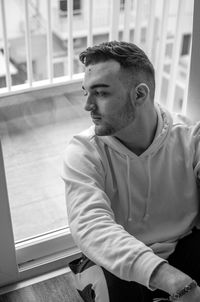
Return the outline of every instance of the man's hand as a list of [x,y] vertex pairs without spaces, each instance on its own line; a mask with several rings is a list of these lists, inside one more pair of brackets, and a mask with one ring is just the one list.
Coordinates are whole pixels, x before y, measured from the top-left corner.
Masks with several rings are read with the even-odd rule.
[[[184,287],[192,282],[192,278],[187,275],[179,270],[172,266],[167,263],[162,263],[156,268],[151,277],[150,282],[150,286],[153,288],[162,290],[168,293],[171,295],[184,288]],[[200,302],[200,287],[195,287],[197,288],[193,289],[182,297],[182,298],[177,301],[182,302]]]
[[194,289],[193,289],[182,297],[182,298],[177,301],[182,302],[200,302],[200,288],[199,286],[197,287]]

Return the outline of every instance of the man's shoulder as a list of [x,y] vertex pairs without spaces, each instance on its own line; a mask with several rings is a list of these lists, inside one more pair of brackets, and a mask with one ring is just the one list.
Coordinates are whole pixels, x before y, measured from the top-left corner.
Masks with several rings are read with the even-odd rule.
[[200,121],[194,121],[187,116],[179,113],[174,113],[172,114],[173,122],[173,126],[176,127],[180,127],[186,129],[193,135],[200,134]]
[[179,139],[184,142],[185,146],[189,146],[188,147],[195,144],[200,141],[200,121],[194,121],[191,119],[186,115],[179,113],[171,113],[172,120],[172,124],[171,133],[175,134]]
[[168,121],[172,120],[171,121],[171,124],[174,126],[182,125],[187,127],[194,126],[194,122],[186,115],[185,115],[181,113],[170,110],[166,107],[163,105],[159,103],[155,103],[156,107],[158,107],[162,115],[166,116]]
[[168,125],[170,125],[169,129],[171,134],[183,139],[186,143],[188,140],[188,145],[191,141],[192,140],[200,137],[200,121],[194,121],[185,114],[180,113],[176,112],[170,111],[165,107],[158,104],[162,113],[164,113],[165,119],[166,120]]
[[83,173],[94,170],[94,167],[98,167],[98,172],[102,171],[103,165],[103,159],[102,150],[99,144],[98,137],[95,135],[94,128],[92,127],[74,136],[68,144],[63,152],[63,156],[62,157],[64,162],[64,166],[72,168],[78,171],[81,170],[85,172]]
[[94,157],[98,156],[99,152],[99,145],[98,138],[95,133],[94,128],[92,125],[91,127],[73,136],[73,137],[69,142],[66,147],[65,152],[65,156],[72,158],[82,157],[83,158],[85,156]]
[[172,112],[171,115],[172,115],[173,125],[178,125],[182,126],[180,125],[187,127],[192,127],[194,126],[194,122],[188,117],[187,116],[180,113]]
[[79,133],[75,134],[70,141],[68,145],[71,146],[69,145],[77,144],[85,146],[86,145],[96,145],[98,138],[95,133],[94,126],[92,126],[84,130]]
[[73,136],[72,141],[74,138],[79,139],[77,138],[88,140],[90,141],[94,139],[96,135],[95,134],[94,126],[90,126],[89,128],[85,129],[82,131],[78,133]]

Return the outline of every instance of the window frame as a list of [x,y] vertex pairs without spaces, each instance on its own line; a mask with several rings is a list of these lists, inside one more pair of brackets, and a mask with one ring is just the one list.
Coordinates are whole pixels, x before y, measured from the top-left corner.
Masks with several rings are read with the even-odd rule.
[[[68,226],[43,234],[27,239],[15,242],[14,239],[8,193],[3,155],[3,150],[0,139],[0,239],[1,243],[0,258],[0,288],[27,279],[55,270],[66,267],[70,261],[75,259],[80,256],[80,251],[75,244],[73,240]],[[79,77],[64,83],[60,83],[48,84],[42,87],[32,87],[31,89],[18,92],[13,92],[9,95],[5,94],[0,97],[0,101],[3,103],[16,103],[21,97],[25,98],[29,95],[33,94],[36,97],[40,98],[42,92],[43,97],[47,97],[58,94],[69,93],[76,91],[81,88],[81,83],[84,75],[80,73]]]
[[34,261],[43,257],[52,255],[57,253],[66,251],[68,249],[75,247],[75,244],[70,233],[69,227],[68,227],[57,230],[48,232],[48,233],[43,234],[27,239],[22,240],[15,243],[16,251],[16,259],[19,266],[22,265],[27,262]]
[[188,98],[189,102],[187,102],[186,111],[187,114],[192,120],[199,121],[200,111],[200,105],[199,101],[200,89],[199,81],[200,77],[200,57],[199,53],[200,43],[199,37],[200,19],[200,1],[196,0],[194,0],[193,21],[193,27],[191,45],[192,45],[191,52],[191,57],[189,74],[188,89],[187,100]]
[[18,279],[18,268],[16,262],[16,256],[14,243],[14,239],[12,227],[10,210],[9,205],[8,194],[6,180],[4,163],[3,158],[2,146],[0,140],[0,211],[1,215],[0,220],[0,240],[1,244],[0,255],[1,255],[0,260],[0,287],[13,282]]
[[62,230],[54,231],[39,236],[16,244],[16,256],[18,264],[18,281],[22,281],[45,274],[52,271],[67,267],[69,262],[81,256],[81,252],[75,244],[70,233],[69,228],[63,228]]

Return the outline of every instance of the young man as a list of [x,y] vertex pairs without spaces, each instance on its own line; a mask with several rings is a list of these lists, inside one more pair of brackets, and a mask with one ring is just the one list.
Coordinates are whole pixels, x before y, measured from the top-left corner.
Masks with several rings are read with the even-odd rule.
[[77,288],[84,301],[111,302],[138,301],[162,301],[157,297],[186,302],[200,302],[200,231],[198,182],[200,178],[200,123],[192,126],[183,119],[173,116],[159,105],[154,103],[155,82],[153,66],[143,51],[134,44],[114,41],[89,48],[80,54],[80,59],[85,65],[85,77],[83,83],[83,90],[86,97],[85,109],[90,112],[94,126],[73,138],[65,153],[63,178],[66,184],[66,195],[69,223],[73,238],[83,254],[82,258],[75,261],[70,265],[77,282]]

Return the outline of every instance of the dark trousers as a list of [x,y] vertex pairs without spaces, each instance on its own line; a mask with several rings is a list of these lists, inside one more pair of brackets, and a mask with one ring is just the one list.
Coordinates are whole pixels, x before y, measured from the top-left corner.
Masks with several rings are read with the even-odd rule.
[[[80,295],[85,302],[152,302],[154,298],[167,298],[168,294],[159,290],[153,291],[148,290],[147,288],[135,282],[129,282],[118,278],[103,268],[96,265],[86,257],[83,254],[83,257],[70,263],[70,267],[74,276],[75,284]],[[194,229],[192,233],[179,241],[173,254],[167,259],[170,264],[184,272],[194,279],[200,286],[200,230]]]

